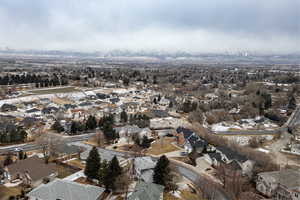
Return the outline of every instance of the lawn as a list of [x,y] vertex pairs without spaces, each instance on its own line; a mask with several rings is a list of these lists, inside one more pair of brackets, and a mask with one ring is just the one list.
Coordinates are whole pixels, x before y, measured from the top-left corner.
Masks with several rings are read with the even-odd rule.
[[174,138],[166,137],[162,139],[164,140],[158,140],[151,144],[151,146],[147,151],[147,153],[155,155],[158,155],[174,151],[180,150],[181,149],[172,144],[172,142],[175,142],[175,140]]
[[21,189],[22,191],[21,187],[6,187],[2,185],[0,185],[0,200],[5,200],[9,199],[10,196],[15,196],[21,194]]
[[66,167],[62,165],[57,164],[57,170],[58,174],[57,178],[64,178],[73,174],[77,172],[77,170],[72,169],[68,167]]
[[71,160],[67,162],[68,164],[79,168],[84,169],[85,167],[85,165],[78,159],[73,159],[75,160]]
[[77,92],[81,91],[79,90],[74,87],[62,87],[57,88],[51,88],[43,89],[33,90],[25,91],[31,94],[49,94],[62,93],[66,93]]

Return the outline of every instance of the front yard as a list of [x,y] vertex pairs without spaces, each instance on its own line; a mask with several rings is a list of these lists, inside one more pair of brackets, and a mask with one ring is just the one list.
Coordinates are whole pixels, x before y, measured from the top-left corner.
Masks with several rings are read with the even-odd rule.
[[156,155],[160,155],[166,153],[176,151],[181,149],[179,148],[173,144],[171,143],[175,142],[175,138],[167,137],[160,139],[151,144],[151,146],[147,151],[148,154]]

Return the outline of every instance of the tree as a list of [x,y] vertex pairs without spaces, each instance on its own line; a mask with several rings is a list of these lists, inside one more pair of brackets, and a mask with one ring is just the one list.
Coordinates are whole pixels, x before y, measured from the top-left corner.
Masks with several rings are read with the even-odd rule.
[[107,173],[104,179],[104,184],[106,189],[116,190],[116,181],[118,177],[122,174],[122,169],[119,164],[119,162],[116,156],[115,155],[111,161],[110,161]]
[[144,148],[149,148],[151,144],[151,142],[146,135],[144,135],[142,141],[143,142],[139,145]]
[[95,117],[90,115],[87,121],[86,122],[86,129],[89,130],[94,130],[97,126],[97,122]]
[[7,166],[13,163],[12,156],[10,153],[5,157],[5,159],[3,163],[4,166]]
[[128,120],[128,116],[125,110],[124,109],[121,113],[120,118],[121,118],[121,122],[126,123]]
[[96,147],[93,147],[89,153],[89,155],[86,162],[86,166],[84,170],[84,174],[86,175],[89,180],[96,179],[98,179],[98,174],[100,167],[100,157],[98,151]]
[[173,108],[173,102],[171,100],[169,103],[169,108]]
[[98,176],[99,184],[103,185],[106,177],[107,177],[108,172],[109,164],[107,161],[107,160],[104,159],[103,162],[102,161],[99,169]]
[[154,183],[165,186],[166,191],[173,190],[177,187],[176,186],[173,182],[173,176],[171,172],[170,165],[169,167],[170,162],[166,156],[164,155],[160,157],[154,169],[153,179]]
[[51,129],[57,131],[59,133],[64,131],[64,128],[63,127],[57,119],[51,127]]
[[18,155],[19,159],[20,160],[24,159],[24,155],[25,156],[23,151],[21,151],[23,150],[19,151]]

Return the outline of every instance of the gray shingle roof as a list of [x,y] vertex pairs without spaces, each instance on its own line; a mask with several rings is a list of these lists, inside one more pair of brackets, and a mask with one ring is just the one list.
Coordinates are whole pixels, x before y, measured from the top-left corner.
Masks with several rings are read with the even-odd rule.
[[58,199],[65,200],[97,200],[102,193],[103,193],[105,189],[100,187],[89,185],[80,184],[75,182],[68,181],[59,179],[55,179],[55,180],[47,184],[43,184],[36,188],[30,192],[29,192],[27,196],[40,199],[43,200],[54,200]]
[[164,186],[152,183],[138,182],[133,193],[129,196],[128,200],[160,200],[160,197],[164,190]]

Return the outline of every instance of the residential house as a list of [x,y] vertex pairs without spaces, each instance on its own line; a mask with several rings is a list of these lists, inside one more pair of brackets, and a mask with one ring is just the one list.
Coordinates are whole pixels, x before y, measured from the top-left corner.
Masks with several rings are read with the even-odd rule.
[[197,150],[195,151],[200,154],[204,151],[205,151],[207,146],[208,146],[208,142],[204,139],[199,136],[191,130],[183,127],[179,127],[176,129],[176,133],[177,141],[178,145],[183,146],[187,153],[191,153],[193,150]]
[[23,160],[19,160],[10,165],[9,164],[6,168],[7,175],[6,177],[8,181],[12,181],[16,179],[20,179],[24,182],[28,184],[30,184],[34,186],[38,185],[42,183],[44,179],[52,179],[56,177],[57,175],[57,171],[56,164],[52,163],[45,164],[44,160],[37,157],[38,156],[34,156]]
[[17,107],[15,105],[9,104],[3,104],[1,107],[1,112],[2,112],[17,111]]
[[245,156],[235,151],[234,151],[227,147],[217,147],[217,149],[213,152],[209,152],[205,154],[204,155],[205,160],[210,164],[215,167],[220,165],[221,164],[225,164],[232,169],[235,169],[242,172],[240,173],[243,175],[247,175],[251,177],[254,164],[254,161],[250,160]]
[[163,200],[163,196],[164,186],[152,183],[146,183],[141,181],[137,183],[133,192],[129,195],[128,200]]
[[300,198],[300,170],[286,169],[284,170],[276,171],[259,173],[257,177],[256,184],[256,189],[260,192],[266,196],[271,197],[276,200],[299,200]]
[[29,197],[29,200],[100,200],[104,199],[104,193],[105,189],[97,186],[85,184],[81,184],[79,183],[66,180],[59,179],[55,179],[55,180],[46,184],[43,184],[29,192],[26,196]]
[[142,180],[147,183],[152,183],[153,181],[153,179],[154,169],[156,165],[156,163],[157,162],[153,161],[151,157],[147,156],[148,157],[140,157],[134,158],[134,168],[135,174],[138,179]]
[[[124,155],[121,153],[116,153],[118,152],[112,153],[111,151],[100,148],[97,148],[99,154],[102,160],[107,160],[108,162],[112,160],[115,155],[116,155],[118,160],[119,160],[120,163],[126,160],[122,157]],[[86,150],[81,153],[80,154],[80,159],[84,161],[86,161],[92,148],[91,146],[85,146],[86,148]]]

